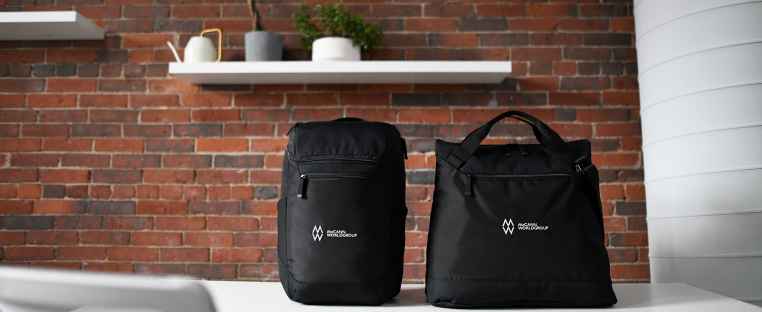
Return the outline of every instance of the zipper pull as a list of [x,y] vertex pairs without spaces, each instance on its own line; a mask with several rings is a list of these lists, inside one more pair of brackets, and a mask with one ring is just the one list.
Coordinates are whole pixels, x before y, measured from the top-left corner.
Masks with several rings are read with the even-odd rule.
[[466,187],[464,195],[467,196],[471,196],[472,194],[472,178],[470,174],[466,174]]
[[296,123],[291,127],[287,133],[287,136],[289,136],[292,131],[298,126],[302,124],[302,122],[298,122]]
[[300,198],[306,198],[304,197],[305,187],[305,180],[307,180],[308,179],[306,175],[302,174],[301,176],[300,174],[300,181],[299,183],[297,197]]
[[507,158],[508,157],[512,156],[511,149],[511,144],[506,144],[504,148],[504,154]]
[[408,154],[407,150],[406,141],[404,138],[401,138],[402,146],[404,154],[404,159],[407,160],[408,158]]

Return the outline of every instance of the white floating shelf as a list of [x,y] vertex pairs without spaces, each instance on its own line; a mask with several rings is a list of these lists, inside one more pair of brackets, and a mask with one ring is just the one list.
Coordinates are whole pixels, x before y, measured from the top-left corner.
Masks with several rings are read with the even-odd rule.
[[511,61],[358,61],[336,62],[284,61],[280,62],[267,62],[169,63],[169,73],[192,84],[462,84],[466,83],[483,84],[497,84],[503,81],[511,71]]
[[104,30],[83,16],[74,11],[42,11],[38,12],[0,12],[0,40],[102,40],[105,36]]

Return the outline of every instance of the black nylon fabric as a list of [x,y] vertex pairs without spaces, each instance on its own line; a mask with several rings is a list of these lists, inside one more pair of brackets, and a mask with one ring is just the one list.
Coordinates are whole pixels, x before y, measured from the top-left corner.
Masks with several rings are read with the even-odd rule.
[[344,119],[330,122],[312,122],[298,125],[291,131],[283,162],[281,196],[278,205],[278,258],[281,282],[290,300],[311,304],[355,304],[378,305],[397,295],[400,289],[404,248],[404,228],[407,211],[405,203],[404,141],[395,127],[389,124],[353,119]]
[[[464,148],[459,143],[436,142],[436,178],[427,249],[426,294],[433,305],[452,308],[530,306],[574,307],[600,307],[613,305],[617,301],[611,285],[608,254],[605,249],[597,170],[589,161],[591,144],[585,140],[565,143],[546,125],[538,123],[536,134],[554,136],[540,141],[554,144],[476,146],[489,132],[493,120],[464,139],[472,146]],[[503,116],[514,114],[508,111]]]

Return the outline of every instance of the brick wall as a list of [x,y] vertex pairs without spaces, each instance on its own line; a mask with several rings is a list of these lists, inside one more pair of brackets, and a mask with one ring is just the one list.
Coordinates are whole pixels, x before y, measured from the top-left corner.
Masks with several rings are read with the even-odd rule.
[[[174,60],[165,40],[184,47],[189,37],[205,28],[218,27],[224,31],[224,60],[243,60],[243,34],[251,28],[246,2],[211,0],[0,0],[1,10],[77,10],[108,31],[104,41],[0,42],[0,264],[84,270],[188,275],[214,279],[277,280],[276,249],[276,203],[286,130],[295,122],[351,116],[395,123],[409,143],[407,198],[409,208],[405,276],[408,282],[422,282],[435,160],[432,150],[434,138],[460,139],[471,130],[504,110],[522,109],[546,121],[566,139],[588,138],[593,142],[594,162],[600,167],[604,218],[613,278],[619,281],[649,281],[649,275],[637,85],[631,1],[615,0],[457,0],[453,2],[409,0],[345,0],[348,8],[381,23],[387,34],[384,46],[363,56],[372,59],[447,60],[512,60],[515,72],[500,85],[257,85],[193,86],[167,75],[167,62]],[[300,0],[259,0],[266,28],[286,35],[285,59],[306,59],[289,19]],[[508,122],[492,131],[493,142],[532,142],[531,130]]]

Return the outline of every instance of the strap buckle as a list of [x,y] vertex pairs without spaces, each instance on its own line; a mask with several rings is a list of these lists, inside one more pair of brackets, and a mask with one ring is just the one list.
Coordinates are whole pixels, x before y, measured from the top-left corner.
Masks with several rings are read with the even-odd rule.
[[590,160],[588,156],[583,156],[581,157],[575,161],[575,168],[577,172],[584,174],[589,168],[594,166]]

